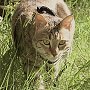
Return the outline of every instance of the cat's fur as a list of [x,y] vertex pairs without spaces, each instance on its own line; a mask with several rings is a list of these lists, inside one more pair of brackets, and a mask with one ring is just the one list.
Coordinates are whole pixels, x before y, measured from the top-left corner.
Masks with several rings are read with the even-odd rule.
[[[54,77],[55,79],[58,75],[59,71],[59,63],[70,51],[72,44],[73,40],[73,36],[75,27],[74,18],[71,14],[71,13],[66,4],[63,0],[22,0],[20,4],[18,6],[13,16],[12,21],[12,32],[14,40],[15,45],[22,60],[25,66],[24,69],[26,71],[32,71],[36,73],[43,64],[48,61],[48,64],[50,64],[54,66],[55,68]],[[56,15],[54,16],[50,15],[50,13],[45,13],[43,12],[42,14],[37,12],[37,7],[41,6],[45,6],[52,10],[51,11],[55,12]],[[42,84],[42,80],[40,75],[41,73],[36,74],[37,78],[41,80],[39,87],[39,89],[43,89],[44,90],[44,88]]]

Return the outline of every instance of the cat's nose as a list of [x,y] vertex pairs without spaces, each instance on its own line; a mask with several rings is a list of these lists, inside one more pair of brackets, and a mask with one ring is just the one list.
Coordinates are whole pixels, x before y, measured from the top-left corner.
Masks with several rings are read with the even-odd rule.
[[57,55],[56,51],[52,51],[51,54],[55,57]]
[[51,54],[55,57],[58,53],[58,50],[53,48],[50,48],[50,50]]

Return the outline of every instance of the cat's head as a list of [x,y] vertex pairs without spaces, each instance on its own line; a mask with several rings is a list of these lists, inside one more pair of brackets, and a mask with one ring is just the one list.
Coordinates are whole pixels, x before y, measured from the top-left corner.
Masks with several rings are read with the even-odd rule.
[[[62,20],[60,18],[52,16],[53,17],[46,16],[48,17],[39,14],[38,15],[37,14],[35,18],[36,22],[36,28],[35,33],[33,37],[33,44],[36,50],[41,54],[43,58],[48,59],[50,60],[55,58],[63,52],[64,50],[69,48],[70,40],[70,32],[71,28],[70,30],[72,19],[73,21],[73,16],[71,15],[68,16]],[[55,24],[56,22],[56,26]]]

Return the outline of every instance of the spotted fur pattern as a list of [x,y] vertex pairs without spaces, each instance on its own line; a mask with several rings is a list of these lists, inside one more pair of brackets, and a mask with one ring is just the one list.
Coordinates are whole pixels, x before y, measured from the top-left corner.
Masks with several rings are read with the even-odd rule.
[[[36,73],[43,64],[45,64],[45,62],[48,62],[48,65],[54,66],[54,70],[55,69],[53,73],[54,75],[54,79],[57,78],[59,71],[59,64],[61,60],[67,56],[70,52],[73,40],[74,28],[75,30],[74,18],[67,6],[65,2],[62,0],[54,0],[54,2],[53,4],[53,0],[22,0],[20,4],[18,5],[16,10],[12,18],[12,28],[13,40],[16,48],[20,57],[21,58],[24,65],[24,70],[25,72],[29,71],[30,72],[32,71]],[[51,13],[42,13],[42,14],[37,12],[37,7],[39,7],[40,6],[45,6],[54,11],[56,14],[55,16],[51,15],[49,14]],[[41,77],[41,72],[37,72],[36,76],[40,82],[39,87],[38,85],[39,90],[45,90],[44,85],[42,85],[43,81]],[[36,80],[35,80],[36,82],[38,81]]]

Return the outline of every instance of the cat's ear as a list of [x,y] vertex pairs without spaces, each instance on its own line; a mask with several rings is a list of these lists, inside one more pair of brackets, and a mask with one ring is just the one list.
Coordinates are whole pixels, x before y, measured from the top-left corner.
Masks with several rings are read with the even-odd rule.
[[44,27],[47,23],[45,19],[41,14],[37,14],[35,18],[36,27],[39,28]]
[[65,28],[69,30],[70,30],[70,26],[73,19],[74,18],[73,15],[70,15],[66,17],[61,21],[60,26],[61,28]]

